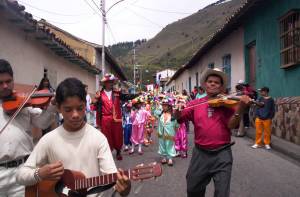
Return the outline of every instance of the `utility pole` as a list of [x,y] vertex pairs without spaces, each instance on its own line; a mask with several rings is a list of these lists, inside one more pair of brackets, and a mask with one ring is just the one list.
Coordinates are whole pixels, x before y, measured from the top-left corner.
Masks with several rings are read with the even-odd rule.
[[136,91],[136,64],[135,63],[136,59],[135,61],[136,57],[135,44],[133,41],[133,60],[134,74],[133,72],[134,76],[134,94]]
[[102,12],[102,77],[104,77],[105,73],[105,33],[106,17],[105,4],[105,0],[101,0],[100,4]]

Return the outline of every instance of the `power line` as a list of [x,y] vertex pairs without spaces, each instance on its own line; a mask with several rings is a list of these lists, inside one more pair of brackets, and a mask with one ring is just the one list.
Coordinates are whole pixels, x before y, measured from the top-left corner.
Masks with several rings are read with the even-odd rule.
[[163,28],[163,26],[157,23],[156,23],[149,19],[143,16],[128,8],[126,9],[128,10],[137,16],[144,19],[145,20],[146,20],[151,23],[161,28]]
[[107,26],[109,30],[109,32],[110,32],[115,43],[117,43],[117,42],[111,28],[109,24],[107,22]]
[[[137,24],[128,23],[123,21],[115,20],[110,20],[110,24],[111,23],[119,24],[120,26],[120,22],[122,26],[123,25],[136,26],[141,27],[152,28],[155,26],[151,25]],[[155,27],[157,27],[156,25]],[[159,28],[160,30],[160,27]]]
[[132,6],[143,9],[155,12],[167,13],[172,14],[194,14],[192,13],[181,12],[171,11],[163,10],[151,8],[149,8],[137,5],[132,5]]
[[[118,12],[111,17],[114,17],[127,10],[125,9],[128,7],[126,7],[122,9]],[[129,4],[129,5],[133,5],[137,3],[139,0],[135,0],[135,1]]]
[[92,2],[101,13],[103,14],[103,10],[99,7],[98,6],[94,0],[91,0]]
[[89,15],[88,13],[82,14],[64,14],[60,13],[47,10],[40,8],[37,7],[32,5],[19,0],[19,2],[20,2],[25,5],[32,8],[40,11],[45,12],[49,14],[57,15],[62,16],[69,16],[67,17],[78,16]]
[[[93,10],[94,14],[99,14],[97,15],[101,16],[98,11],[95,10],[93,6],[91,6],[89,2],[86,0],[83,1]],[[98,7],[97,6],[97,8],[98,8]]]

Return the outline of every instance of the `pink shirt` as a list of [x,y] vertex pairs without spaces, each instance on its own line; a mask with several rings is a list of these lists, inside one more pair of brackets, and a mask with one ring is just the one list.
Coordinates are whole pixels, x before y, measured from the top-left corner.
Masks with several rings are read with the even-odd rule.
[[222,107],[215,108],[209,107],[207,103],[199,105],[201,103],[205,102],[209,99],[206,97],[194,100],[188,103],[187,107],[199,104],[198,106],[193,107],[183,110],[180,117],[179,122],[192,121],[194,125],[195,140],[195,144],[199,145],[206,149],[214,149],[219,147],[225,144],[230,143],[231,137],[230,129],[227,126],[229,121],[231,117],[234,113],[234,109]]
[[131,116],[131,117],[133,121],[133,125],[137,125],[144,124],[149,116],[151,116],[151,113],[147,111],[144,109],[140,109],[136,111],[132,111]]

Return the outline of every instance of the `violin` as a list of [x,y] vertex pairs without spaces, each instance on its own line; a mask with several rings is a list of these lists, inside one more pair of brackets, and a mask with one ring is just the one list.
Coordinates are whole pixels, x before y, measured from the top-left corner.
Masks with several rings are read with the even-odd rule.
[[[40,90],[38,91],[34,91],[34,92],[29,98],[27,97],[29,96],[24,93],[14,91],[12,95],[9,97],[3,99],[2,105],[4,112],[5,112],[10,115],[11,114],[12,114],[22,106],[22,108],[25,107],[30,107],[28,106],[42,108],[48,105],[51,99],[54,95],[54,93],[50,93],[49,90]],[[26,102],[24,101],[28,98],[28,101]],[[24,106],[21,105],[24,104]]]
[[2,99],[2,105],[3,109],[7,114],[11,115],[10,119],[8,120],[4,126],[0,131],[0,134],[5,130],[8,125],[12,122],[22,109],[24,107],[32,106],[33,107],[43,107],[49,104],[49,103],[51,99],[54,95],[54,93],[50,93],[49,90],[44,90],[36,91],[37,87],[36,85],[28,96],[27,94],[27,96],[23,93],[17,93],[15,90],[12,95],[4,99]]
[[[202,105],[207,103],[210,107],[215,107],[213,108],[220,107],[224,107],[231,108],[236,106],[240,101],[240,97],[236,96],[218,95],[215,99],[211,99],[207,101],[186,107],[182,106],[179,106],[177,107],[179,111],[185,109],[193,108],[197,106]],[[250,100],[250,104],[254,104],[260,106],[264,105],[262,104],[264,103],[260,103],[252,99]]]
[[[240,97],[236,96],[233,96],[219,95],[218,98],[212,99],[207,101],[208,105],[211,107],[222,107],[231,108],[236,106],[240,101]],[[250,104],[254,104],[259,106],[262,104],[252,99],[250,100]]]
[[230,97],[220,97],[222,98],[217,98],[209,100],[207,102],[209,106],[214,108],[219,107],[223,107],[230,108],[234,107],[239,103],[239,99],[238,98]]

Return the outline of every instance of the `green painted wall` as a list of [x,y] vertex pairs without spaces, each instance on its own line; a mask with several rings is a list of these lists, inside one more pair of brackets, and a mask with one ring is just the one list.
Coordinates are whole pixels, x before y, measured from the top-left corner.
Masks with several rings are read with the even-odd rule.
[[267,86],[270,88],[270,95],[274,97],[300,96],[300,64],[287,69],[280,69],[280,48],[279,25],[278,18],[282,16],[291,9],[300,8],[300,0],[270,0],[267,6],[262,6],[254,11],[244,24],[245,32],[244,40],[245,42],[245,52],[246,78],[249,82],[249,72],[248,51],[246,46],[256,40],[256,88]]

